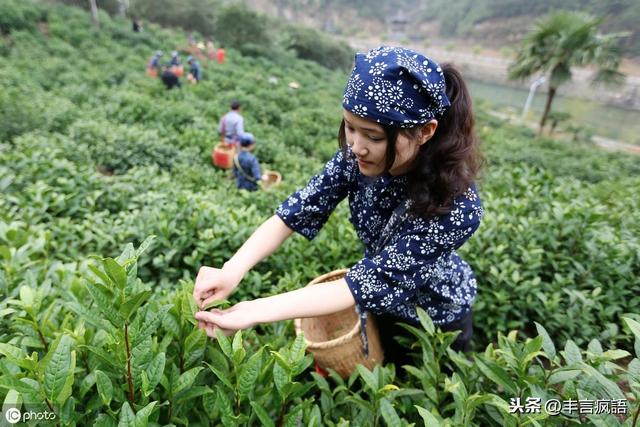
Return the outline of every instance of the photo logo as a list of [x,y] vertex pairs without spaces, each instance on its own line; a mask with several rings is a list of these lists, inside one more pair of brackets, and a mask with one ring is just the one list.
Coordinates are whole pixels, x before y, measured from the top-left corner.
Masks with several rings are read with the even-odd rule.
[[14,424],[18,423],[21,419],[21,412],[19,409],[15,408],[8,408],[5,414],[5,418],[9,424]]

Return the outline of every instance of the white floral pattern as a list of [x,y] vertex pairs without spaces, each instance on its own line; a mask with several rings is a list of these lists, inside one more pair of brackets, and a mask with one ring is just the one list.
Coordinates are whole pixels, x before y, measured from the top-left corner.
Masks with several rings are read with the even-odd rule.
[[365,53],[356,54],[355,65],[344,92],[343,101],[344,108],[359,116],[372,118],[378,123],[399,127],[410,127],[427,122],[434,118],[439,119],[450,105],[446,93],[445,80],[442,70],[434,61],[409,49],[397,47],[382,46]]
[[[380,238],[394,210],[406,197],[406,177],[383,176],[372,180],[361,175],[352,156],[346,158],[339,150],[326,165],[323,172],[313,177],[305,188],[296,192],[283,202],[276,213],[288,226],[309,239],[315,237],[340,201],[348,197],[351,214],[350,220],[365,248],[364,257],[349,270],[346,279],[355,299],[360,313],[392,314],[414,324],[418,322],[416,306],[426,309],[436,324],[448,323],[459,319],[469,311],[476,295],[476,281],[470,266],[454,252],[478,229],[484,211],[474,186],[455,199],[452,211],[448,214],[428,219],[409,217],[398,225],[386,241]],[[380,251],[375,252],[380,241],[386,242]]]

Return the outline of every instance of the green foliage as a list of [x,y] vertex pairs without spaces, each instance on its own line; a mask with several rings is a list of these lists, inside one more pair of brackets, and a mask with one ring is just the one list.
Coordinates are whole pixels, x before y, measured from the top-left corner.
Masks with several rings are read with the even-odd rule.
[[266,54],[271,44],[270,35],[267,30],[267,23],[266,19],[255,12],[242,5],[234,4],[230,4],[221,9],[216,19],[214,36],[225,46],[231,46],[236,48],[245,53],[255,54],[261,51]]
[[579,13],[559,12],[538,21],[535,29],[525,37],[514,64],[510,68],[510,78],[524,78],[538,72],[550,72],[550,85],[555,88],[571,79],[571,68],[575,66],[595,65],[599,68],[594,81],[613,83],[621,81],[622,75],[617,71],[620,60],[620,51],[617,45],[618,40],[627,34],[612,34],[602,35],[598,34],[598,30],[604,20]]
[[[146,60],[155,47],[180,43],[183,36],[149,25],[144,36],[130,34],[128,21],[104,17],[100,32],[93,29],[87,14],[73,7],[23,5],[48,11],[49,35],[29,26],[8,33],[5,59],[0,65],[2,138],[0,155],[0,399],[25,411],[54,411],[60,425],[376,425],[436,425],[463,426],[562,425],[578,421],[575,417],[510,413],[510,399],[532,397],[569,399],[626,398],[635,412],[640,391],[640,302],[636,289],[640,262],[639,171],[637,158],[544,139],[535,141],[528,130],[514,129],[482,113],[477,116],[489,163],[480,190],[487,213],[479,232],[461,251],[476,272],[480,288],[474,311],[478,352],[465,356],[449,349],[455,334],[440,332],[423,311],[420,326],[406,326],[417,337],[411,343],[412,365],[359,368],[346,380],[333,373],[326,379],[313,371],[302,337],[295,337],[290,323],[280,322],[211,341],[194,323],[193,280],[200,265],[220,266],[289,193],[305,183],[336,150],[335,136],[340,116],[338,100],[347,75],[292,58],[285,68],[266,57],[249,58],[230,48],[227,64],[205,64],[205,81],[172,95],[143,74]],[[343,203],[313,243],[297,236],[249,273],[229,303],[297,288],[330,267],[350,266],[363,255]],[[243,101],[246,126],[259,137],[256,153],[265,168],[279,170],[285,179],[270,192],[238,193],[226,173],[210,166],[210,151],[217,139],[216,124],[234,97]],[[592,414],[587,421],[595,425],[630,425],[628,419]],[[297,91],[286,86],[293,79],[301,84]],[[20,90],[29,95],[18,101]]]
[[331,69],[347,69],[351,66],[353,59],[351,48],[345,44],[339,44],[313,30],[302,27],[291,26],[287,30],[288,42],[286,42],[285,47],[293,50],[298,58],[310,60],[318,63]]
[[[540,123],[540,134],[542,132],[558,87],[571,80],[573,67],[592,65],[598,67],[592,82],[597,83],[618,84],[623,81],[623,76],[618,69],[622,57],[617,41],[627,34],[598,34],[598,30],[603,21],[603,18],[594,18],[582,13],[559,12],[538,21],[535,29],[525,37],[515,61],[509,68],[509,79],[522,79],[537,73],[548,74],[549,88],[546,104]],[[552,123],[552,129],[556,126]]]
[[587,0],[548,0],[532,2],[523,2],[515,0],[486,0],[478,1],[464,0],[453,3],[443,0],[439,0],[418,11],[420,18],[436,20],[440,23],[440,31],[442,36],[459,36],[484,40],[489,39],[500,39],[504,44],[513,33],[513,29],[520,25],[528,25],[531,21],[551,13],[562,11],[580,11],[593,15],[607,17],[606,31],[631,31],[630,37],[620,42],[624,50],[632,55],[640,54],[640,35],[634,23],[640,18],[640,9],[634,0],[609,1]]
[[42,21],[46,21],[46,14],[40,8],[29,2],[25,2],[18,0],[5,0],[0,5],[0,34],[8,34],[14,31],[21,30],[31,30],[35,27],[37,22]]

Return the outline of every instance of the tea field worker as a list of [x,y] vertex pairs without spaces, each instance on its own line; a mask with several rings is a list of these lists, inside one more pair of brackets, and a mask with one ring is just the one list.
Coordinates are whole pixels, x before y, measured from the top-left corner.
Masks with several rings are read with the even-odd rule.
[[236,180],[237,189],[243,189],[253,191],[257,190],[259,181],[263,179],[259,162],[252,152],[254,150],[256,141],[254,136],[250,133],[244,133],[240,135],[239,141],[240,151],[234,156],[233,167],[233,173]]
[[138,18],[139,17],[134,17],[132,20],[132,28],[134,32],[142,32],[143,30],[143,28],[141,22]]
[[194,82],[196,83],[200,81],[202,77],[202,72],[201,67],[199,63],[196,59],[191,56],[188,56],[187,61],[190,67],[189,74]]
[[222,46],[217,49],[216,56],[217,62],[220,64],[224,63],[225,57],[225,50]]
[[180,57],[178,52],[174,50],[174,51],[171,52],[170,66],[180,66],[181,64],[181,62]]
[[230,111],[223,116],[220,121],[219,127],[218,129],[224,143],[228,144],[237,145],[240,135],[244,133],[244,120],[240,113],[241,109],[241,105],[239,101],[235,100],[230,103]]
[[161,75],[161,80],[168,90],[172,89],[175,87],[180,88],[181,86],[180,81],[177,75],[172,71],[170,67],[165,66]]
[[148,69],[160,70],[160,59],[163,55],[163,54],[162,50],[157,50],[151,58],[148,64]]
[[206,43],[206,52],[208,59],[212,61],[216,59],[216,51],[214,47],[214,44],[212,40],[208,40]]
[[[347,197],[350,209],[350,220],[364,247],[363,258],[350,267],[344,278],[318,286],[311,286],[272,296],[241,302],[226,310],[198,311],[195,316],[210,337],[218,330],[226,334],[261,323],[331,314],[355,305],[362,325],[370,313],[376,316],[386,360],[400,365],[412,362],[394,338],[399,336],[414,337],[397,325],[398,321],[418,326],[417,307],[425,308],[435,324],[447,331],[461,330],[452,348],[468,351],[472,334],[472,307],[476,294],[476,279],[471,268],[455,251],[469,239],[479,226],[484,211],[474,181],[480,162],[473,126],[471,98],[460,73],[451,65],[440,65],[427,57],[407,48],[382,46],[365,53],[356,54],[354,68],[344,91],[342,121],[339,130],[339,149],[321,172],[283,202],[272,217],[263,223],[220,269],[204,266],[198,271],[193,296],[200,307],[229,295],[253,266],[276,250],[294,231],[309,239],[315,237],[340,201]],[[362,341],[365,355],[368,347],[366,331],[363,327]]]

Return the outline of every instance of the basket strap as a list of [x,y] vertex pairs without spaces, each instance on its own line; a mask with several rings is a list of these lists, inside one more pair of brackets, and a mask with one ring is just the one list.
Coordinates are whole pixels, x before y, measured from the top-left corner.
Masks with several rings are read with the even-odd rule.
[[254,177],[247,174],[241,166],[239,162],[239,154],[236,154],[233,159],[234,163],[234,164],[239,171],[245,178],[253,183],[257,183],[257,181]]
[[[379,254],[391,238],[408,216],[408,210],[411,205],[411,201],[407,199],[403,199],[394,210],[378,240],[374,254]],[[365,358],[368,358],[369,353],[368,344],[368,339],[366,327],[367,321],[367,312],[359,308],[356,303],[356,310],[358,314],[360,322],[360,326],[361,338],[363,346],[363,351]]]

